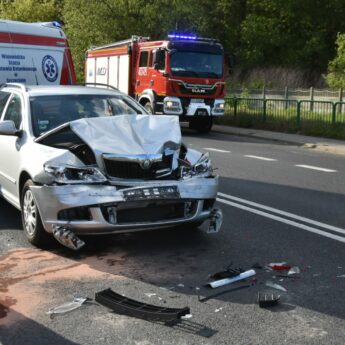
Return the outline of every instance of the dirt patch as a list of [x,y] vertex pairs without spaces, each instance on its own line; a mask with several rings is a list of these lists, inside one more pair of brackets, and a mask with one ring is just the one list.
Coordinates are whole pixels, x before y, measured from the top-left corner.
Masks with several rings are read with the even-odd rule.
[[11,306],[16,304],[17,301],[14,299],[10,297],[4,297],[4,299],[0,299],[0,319],[5,318],[7,315],[9,311]]
[[[54,299],[54,292],[52,286],[59,286],[59,282],[87,279],[92,280],[101,279],[111,274],[112,278],[117,278],[111,266],[123,262],[123,259],[111,256],[107,257],[110,262],[101,261],[95,256],[86,257],[74,260],[52,252],[43,251],[33,248],[28,249],[19,249],[11,251],[0,257],[0,324],[9,324],[18,321],[18,314],[27,317],[34,317],[40,309],[52,304]],[[12,310],[17,313],[11,313]]]

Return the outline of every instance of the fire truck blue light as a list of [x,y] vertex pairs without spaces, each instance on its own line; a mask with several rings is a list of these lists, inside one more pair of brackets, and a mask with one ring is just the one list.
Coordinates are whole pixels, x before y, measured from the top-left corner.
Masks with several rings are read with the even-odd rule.
[[170,38],[181,39],[193,40],[195,40],[198,38],[195,36],[183,35],[171,34],[167,36]]

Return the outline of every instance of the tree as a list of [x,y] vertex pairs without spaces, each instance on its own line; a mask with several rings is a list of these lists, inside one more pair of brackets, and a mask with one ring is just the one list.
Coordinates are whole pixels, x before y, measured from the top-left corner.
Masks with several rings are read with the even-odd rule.
[[335,58],[329,62],[328,68],[328,72],[326,76],[326,80],[329,86],[333,88],[345,88],[345,34],[338,34],[336,41],[337,51]]
[[63,11],[63,19],[65,23],[65,29],[70,42],[78,79],[83,81],[84,62],[86,50],[92,46],[107,44],[112,42],[129,38],[133,35],[145,36],[149,36],[154,39],[160,39],[165,38],[167,34],[177,27],[184,31],[196,31],[200,12],[197,5],[186,3],[181,0],[154,0],[152,1],[140,0],[65,0]]
[[59,20],[60,16],[61,1],[47,0],[1,0],[0,5],[0,17],[3,19],[28,22],[52,21]]
[[329,59],[334,56],[334,42],[338,31],[345,31],[345,23],[343,19],[345,14],[345,2],[341,0],[331,0],[327,1],[319,0],[247,0],[247,14],[242,24],[241,37],[242,42],[241,55],[243,61],[248,67],[257,66],[290,66],[321,71],[325,70]]

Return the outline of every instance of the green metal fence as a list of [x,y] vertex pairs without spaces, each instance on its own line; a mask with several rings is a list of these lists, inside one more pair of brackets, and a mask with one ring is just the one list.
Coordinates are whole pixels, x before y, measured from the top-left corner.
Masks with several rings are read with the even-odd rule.
[[254,126],[258,127],[297,131],[310,128],[334,129],[335,127],[345,133],[345,102],[318,101],[277,99],[247,98],[226,98],[225,113],[228,122],[246,127]]

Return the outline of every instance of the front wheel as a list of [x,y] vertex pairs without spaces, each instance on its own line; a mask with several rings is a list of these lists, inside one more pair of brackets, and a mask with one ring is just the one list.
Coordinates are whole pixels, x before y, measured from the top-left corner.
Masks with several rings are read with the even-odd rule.
[[200,116],[192,119],[190,123],[190,127],[196,130],[200,133],[205,134],[210,132],[213,124],[213,118],[210,116],[204,117],[200,117]]
[[154,114],[154,111],[152,106],[150,102],[147,102],[144,107],[149,114]]
[[29,186],[33,186],[34,184],[32,180],[27,180],[23,187],[21,195],[21,211],[22,221],[24,232],[29,242],[34,245],[38,247],[44,247],[51,241],[51,237],[45,230],[43,226],[38,208],[32,192]]

